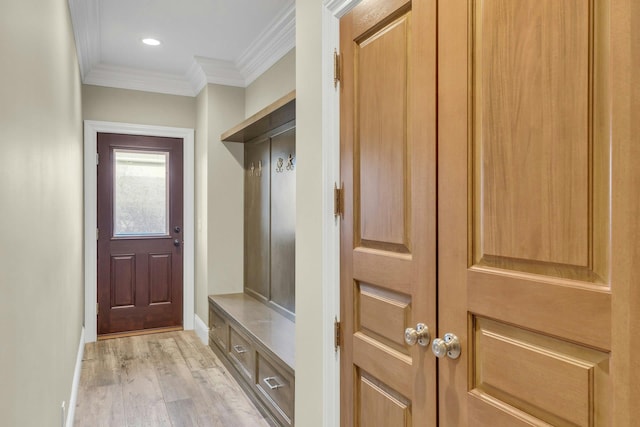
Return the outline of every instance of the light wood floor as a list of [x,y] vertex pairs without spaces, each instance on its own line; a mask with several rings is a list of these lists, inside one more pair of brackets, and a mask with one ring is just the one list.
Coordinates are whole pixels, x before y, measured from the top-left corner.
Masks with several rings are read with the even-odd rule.
[[192,331],[182,331],[107,340],[86,344],[75,416],[75,426],[108,427],[151,426],[268,426],[267,422],[246,396],[210,348],[203,345]]

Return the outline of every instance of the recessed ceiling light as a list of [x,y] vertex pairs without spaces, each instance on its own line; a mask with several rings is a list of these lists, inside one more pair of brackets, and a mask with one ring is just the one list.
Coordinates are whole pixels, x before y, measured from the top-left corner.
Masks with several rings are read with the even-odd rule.
[[162,43],[158,40],[153,38],[144,38],[146,39],[142,39],[142,42],[147,45],[152,46],[157,46],[161,44]]

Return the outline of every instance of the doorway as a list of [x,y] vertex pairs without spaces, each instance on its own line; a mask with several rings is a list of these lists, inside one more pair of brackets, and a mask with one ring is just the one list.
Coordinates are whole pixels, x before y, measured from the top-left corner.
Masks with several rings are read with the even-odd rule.
[[105,133],[98,133],[98,333],[100,337],[144,332],[152,330],[173,330],[182,328],[183,210],[183,144],[182,139]]
[[204,322],[197,321],[194,314],[194,243],[195,236],[194,211],[194,186],[195,178],[194,163],[195,146],[194,144],[194,129],[95,121],[85,120],[84,125],[85,143],[84,166],[85,200],[85,342],[93,342],[97,340],[97,273],[97,246],[96,241],[97,219],[97,139],[98,133],[110,133],[178,138],[183,139],[184,202],[183,217],[183,254],[184,264],[182,276],[183,283],[182,322],[184,330],[194,330],[194,324],[204,325]]

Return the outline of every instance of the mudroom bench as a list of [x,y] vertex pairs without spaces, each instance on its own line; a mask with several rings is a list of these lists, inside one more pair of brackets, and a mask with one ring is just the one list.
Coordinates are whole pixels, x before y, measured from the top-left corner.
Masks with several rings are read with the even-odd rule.
[[209,345],[225,364],[247,394],[261,410],[276,425],[292,426],[294,422],[295,332],[295,323],[267,305],[244,293],[216,295],[209,296]]

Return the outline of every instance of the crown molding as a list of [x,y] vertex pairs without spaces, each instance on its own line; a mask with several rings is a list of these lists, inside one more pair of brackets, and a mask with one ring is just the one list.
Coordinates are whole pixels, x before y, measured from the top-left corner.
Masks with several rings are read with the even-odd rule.
[[149,71],[117,66],[98,64],[91,69],[84,78],[83,83],[91,85],[103,86],[160,93],[175,95],[190,96],[196,96],[191,84],[184,76]]
[[354,8],[362,0],[323,0],[323,3],[326,9],[330,11],[335,18],[340,18],[346,14]]
[[[246,83],[245,79],[236,66],[234,62],[196,56],[193,63],[198,65],[206,79],[205,83],[208,83],[240,87],[246,87]],[[204,85],[198,87],[197,94],[201,90]]]
[[191,66],[183,76],[105,64],[101,62],[99,4],[99,0],[68,0],[71,15],[82,82],[86,84],[187,96],[196,96],[207,83],[241,87],[246,87],[261,75],[295,47],[295,0],[290,0],[280,13],[235,61],[229,61],[195,56]]
[[99,39],[100,30],[99,11],[99,7],[98,0],[69,0],[68,2],[72,21],[76,45],[78,60],[82,79],[98,64],[101,56],[101,51]]
[[236,61],[236,65],[239,71],[244,78],[246,87],[250,84],[263,73],[271,67],[287,53],[295,47],[295,1],[290,0],[286,7],[281,12],[266,28],[263,32],[258,35],[254,41],[240,56]]

